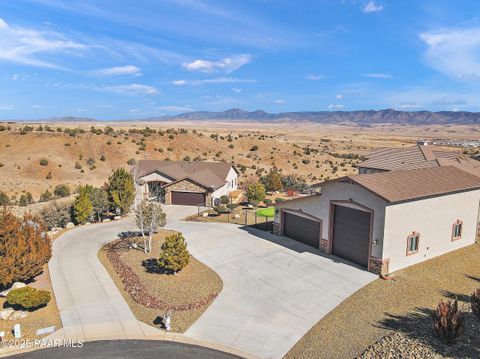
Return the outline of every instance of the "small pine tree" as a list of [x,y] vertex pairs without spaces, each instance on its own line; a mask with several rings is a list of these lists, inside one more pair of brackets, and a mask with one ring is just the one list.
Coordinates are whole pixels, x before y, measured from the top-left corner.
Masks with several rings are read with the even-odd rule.
[[264,184],[266,191],[279,191],[283,189],[282,178],[282,176],[279,170],[275,168],[271,168],[267,175],[262,178],[262,183]]
[[165,270],[166,273],[173,274],[180,271],[189,263],[190,255],[187,249],[187,245],[183,236],[181,233],[176,233],[166,237],[164,242],[161,247],[162,251],[158,260],[158,265]]
[[266,197],[265,188],[262,183],[258,182],[254,182],[247,185],[246,192],[246,194],[248,202],[255,206],[257,206],[259,202],[264,201],[262,200]]
[[23,206],[23,207],[28,205],[28,201],[26,195],[24,194],[22,194],[19,199],[19,206]]
[[65,184],[59,184],[61,185],[57,185],[54,189],[54,195],[58,197],[65,197],[69,196],[71,192],[69,186]]
[[87,191],[80,189],[79,195],[77,197],[73,205],[73,210],[74,218],[77,223],[83,223],[87,221],[91,216],[93,212],[93,206],[91,202]]
[[1,191],[0,192],[0,206],[5,206],[10,204],[10,199],[8,195],[5,192]]

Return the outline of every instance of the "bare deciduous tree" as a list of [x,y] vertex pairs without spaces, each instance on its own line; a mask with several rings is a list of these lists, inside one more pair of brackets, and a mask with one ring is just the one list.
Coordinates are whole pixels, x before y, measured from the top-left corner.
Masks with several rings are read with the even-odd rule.
[[135,218],[137,227],[140,229],[142,236],[144,240],[144,249],[145,253],[151,253],[151,246],[153,235],[158,229],[166,225],[166,215],[162,208],[160,203],[144,200],[139,204],[138,204],[135,210]]

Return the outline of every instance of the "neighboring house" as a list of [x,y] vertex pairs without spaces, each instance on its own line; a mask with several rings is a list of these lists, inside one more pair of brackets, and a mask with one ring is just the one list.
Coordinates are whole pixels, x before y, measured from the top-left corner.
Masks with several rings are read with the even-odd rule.
[[274,233],[289,237],[317,248],[328,254],[332,254],[345,259],[378,274],[386,274],[448,252],[475,243],[477,236],[480,196],[480,178],[454,166],[437,167],[348,176],[321,184],[321,194],[309,196],[277,203],[274,224]]
[[140,160],[133,169],[136,186],[136,201],[137,203],[143,199],[148,199],[157,200],[166,204],[191,205],[214,205],[216,199],[229,194],[237,189],[238,172],[232,164],[217,162],[199,162],[148,160]]
[[424,144],[419,143],[415,146],[406,148],[386,148],[378,149],[366,156],[366,160],[358,164],[358,168],[359,174],[373,173],[399,170],[449,166],[459,167],[468,172],[480,176],[480,161],[475,160],[457,151],[450,151],[434,145]]

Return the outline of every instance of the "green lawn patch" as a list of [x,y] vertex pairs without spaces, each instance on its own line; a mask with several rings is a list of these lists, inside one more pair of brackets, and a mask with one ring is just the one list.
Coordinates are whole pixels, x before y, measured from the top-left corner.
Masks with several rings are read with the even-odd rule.
[[275,215],[275,207],[269,207],[267,208],[262,208],[257,210],[256,212],[257,216],[268,217],[274,217]]

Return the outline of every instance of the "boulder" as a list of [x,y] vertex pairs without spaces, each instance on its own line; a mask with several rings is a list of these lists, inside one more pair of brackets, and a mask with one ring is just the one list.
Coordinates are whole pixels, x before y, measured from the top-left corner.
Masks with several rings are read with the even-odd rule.
[[70,222],[69,222],[65,225],[65,229],[71,229],[75,227],[74,223]]
[[10,290],[17,289],[21,288],[26,287],[26,284],[21,282],[15,282],[10,289]]
[[204,218],[208,217],[209,213],[208,215],[208,212],[204,212],[203,214],[202,212],[202,217],[204,217]]
[[108,218],[106,218],[101,221],[104,223],[112,221]]
[[8,309],[1,310],[0,313],[0,320],[7,320],[11,317],[14,312],[14,309],[12,308],[6,308]]
[[10,318],[8,319],[13,321],[25,318],[29,315],[28,314],[26,311],[22,311],[21,310],[17,311],[13,311],[15,312],[9,317]]
[[92,223],[90,222],[86,222],[84,223],[85,227],[86,225],[90,225]]
[[240,216],[238,213],[234,215],[235,220],[236,219],[239,219],[240,217]]
[[122,217],[117,215],[117,216],[114,217],[114,220],[118,220],[122,218]]
[[58,227],[53,227],[51,230],[51,231],[53,234],[57,234],[58,232],[62,230],[62,228]]
[[53,237],[53,232],[51,231],[47,231],[47,237],[50,239],[54,238]]

